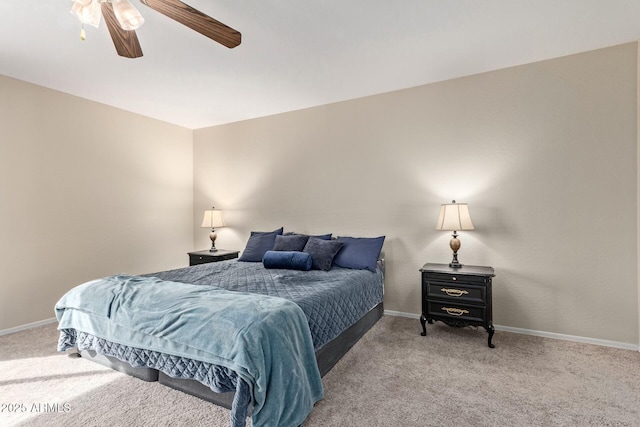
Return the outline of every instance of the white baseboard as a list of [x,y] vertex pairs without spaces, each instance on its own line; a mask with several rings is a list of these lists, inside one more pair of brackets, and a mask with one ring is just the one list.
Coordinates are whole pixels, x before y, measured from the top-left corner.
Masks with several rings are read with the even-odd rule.
[[[532,330],[498,325],[494,325],[495,330],[515,333],[542,337],[577,342],[597,345],[617,348],[635,351],[640,351],[640,345],[592,338],[568,335],[563,334]],[[399,312],[397,311],[385,310],[384,313],[386,315],[416,319],[420,318],[419,314]]]
[[4,330],[0,330],[0,336],[6,335],[30,329],[49,324],[56,322],[56,318],[52,318],[44,320],[35,322]]
[[496,330],[516,333],[537,336],[549,338],[584,343],[629,350],[640,351],[640,346],[633,344],[593,338],[569,335],[540,331],[504,326],[498,325],[494,325]]
[[384,310],[384,315],[388,315],[392,316],[410,318],[414,319],[418,319],[420,318],[420,314],[408,313],[395,311],[389,310]]

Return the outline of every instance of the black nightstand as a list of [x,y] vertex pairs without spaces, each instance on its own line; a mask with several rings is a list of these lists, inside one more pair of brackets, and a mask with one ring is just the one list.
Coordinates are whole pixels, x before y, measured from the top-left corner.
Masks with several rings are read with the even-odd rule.
[[452,268],[445,264],[431,264],[427,263],[420,270],[422,274],[422,314],[420,319],[423,331],[421,335],[426,337],[426,321],[432,324],[434,320],[439,320],[451,326],[460,327],[471,325],[482,326],[488,331],[488,347],[494,348],[492,341],[494,330],[492,322],[492,279],[495,275],[493,267],[477,266],[464,266],[460,268]]
[[235,251],[225,250],[220,249],[215,252],[211,252],[208,250],[197,251],[188,253],[189,257],[189,265],[192,266],[196,265],[227,260],[237,258],[239,254],[239,251]]

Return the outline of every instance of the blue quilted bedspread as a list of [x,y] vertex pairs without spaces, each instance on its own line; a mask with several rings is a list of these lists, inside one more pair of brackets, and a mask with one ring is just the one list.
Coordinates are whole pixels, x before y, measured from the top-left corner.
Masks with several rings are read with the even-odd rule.
[[254,426],[299,426],[324,394],[306,318],[299,306],[285,299],[230,291],[211,286],[201,286],[133,276],[113,276],[80,285],[64,295],[55,307],[60,329],[83,331],[123,345],[163,352],[226,367],[236,372],[249,386],[253,402],[252,422]]
[[335,267],[328,271],[313,270],[309,271],[302,271],[279,269],[265,269],[261,263],[230,260],[167,271],[148,275],[167,280],[202,285],[210,285],[229,290],[281,297],[292,301],[301,307],[307,317],[315,349],[318,349],[352,325],[383,299],[383,273],[379,270],[375,273],[368,270],[357,270]]
[[[231,261],[212,263],[146,275],[169,281],[214,286],[229,290],[281,297],[295,302],[303,311],[307,319],[315,350],[320,348],[358,320],[383,299],[383,274],[380,269],[375,273],[365,270],[354,270],[335,267],[328,271],[304,271],[265,269],[261,263]],[[60,328],[60,342],[58,348],[62,350],[76,346],[80,349],[94,350],[100,354],[114,357],[135,367],[146,367],[156,369],[176,378],[195,379],[217,392],[236,391],[231,415],[232,425],[236,427],[244,426],[244,420],[250,395],[247,384],[242,378],[238,379],[236,372],[224,366],[208,363],[201,360],[167,353],[165,349],[158,351],[122,344],[117,340],[111,341],[98,334],[92,334],[88,331]]]

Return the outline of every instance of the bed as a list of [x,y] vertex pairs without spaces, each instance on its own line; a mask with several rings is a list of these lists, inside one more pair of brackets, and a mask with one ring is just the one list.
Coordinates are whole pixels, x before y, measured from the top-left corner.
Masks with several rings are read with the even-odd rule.
[[[76,347],[84,357],[147,381],[156,381],[231,409],[231,426],[244,426],[246,415],[251,415],[253,426],[268,425],[300,425],[323,394],[321,378],[383,314],[384,263],[378,247],[375,263],[367,268],[349,268],[332,263],[329,269],[266,268],[266,263],[230,260],[138,276],[118,275],[83,284],[71,291],[56,306],[60,332],[59,350]],[[176,318],[165,319],[175,301],[187,301],[187,306],[178,305]],[[226,339],[234,342],[232,351],[219,348]],[[218,327],[222,324],[234,323],[230,332]],[[206,323],[203,318],[217,325],[202,332]],[[238,342],[247,343],[244,349],[237,350]],[[97,307],[87,306],[87,301],[94,301]],[[187,323],[188,316],[196,319],[195,323]],[[218,319],[220,306],[225,314]],[[245,253],[252,254],[248,243]],[[256,354],[263,358],[256,363]]]

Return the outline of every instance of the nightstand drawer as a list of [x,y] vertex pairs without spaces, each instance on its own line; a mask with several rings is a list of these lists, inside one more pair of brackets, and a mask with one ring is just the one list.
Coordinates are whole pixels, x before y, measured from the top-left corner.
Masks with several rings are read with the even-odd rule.
[[427,280],[426,284],[427,298],[430,300],[435,299],[456,301],[457,300],[464,302],[485,304],[486,300],[486,286],[466,286],[462,284],[453,283],[435,282]]
[[189,265],[191,266],[234,259],[238,257],[239,251],[233,251],[220,249],[214,252],[212,252],[207,250],[191,252],[188,253],[189,257]]
[[211,262],[211,257],[204,256],[200,255],[194,255],[190,254],[189,257],[189,262],[190,266],[202,264]]
[[451,302],[430,301],[427,305],[427,311],[426,316],[433,316],[434,318],[447,319],[456,319],[461,321],[485,322],[486,311],[485,307],[462,304],[458,304]]
[[489,278],[485,276],[481,276],[464,274],[446,274],[434,273],[430,272],[424,275],[427,277],[429,281],[435,281],[443,283],[454,284],[476,284],[481,285],[486,284]]

